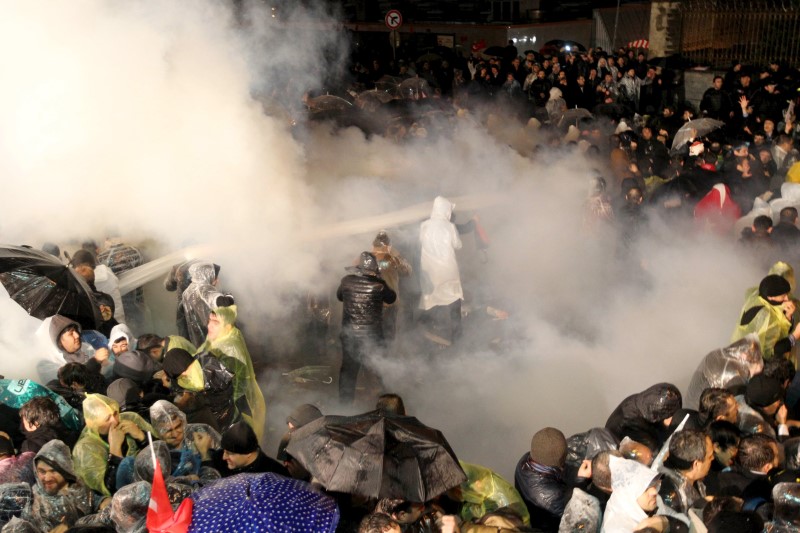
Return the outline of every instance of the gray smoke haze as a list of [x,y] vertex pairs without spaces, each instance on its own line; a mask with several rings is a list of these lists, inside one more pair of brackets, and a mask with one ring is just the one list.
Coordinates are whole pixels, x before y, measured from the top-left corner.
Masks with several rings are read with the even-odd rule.
[[[342,68],[343,44],[335,31],[315,31],[321,12],[290,14],[300,34],[275,29],[269,10],[248,11],[245,32],[235,28],[233,12],[211,0],[190,3],[31,0],[9,4],[0,18],[0,60],[10,74],[0,86],[0,171],[7,186],[0,230],[7,243],[67,242],[119,232],[132,242],[151,238],[165,253],[195,243],[214,248],[213,260],[223,265],[224,286],[237,295],[242,319],[258,326],[257,334],[292,342],[270,327],[288,318],[308,289],[334,291],[343,271],[371,242],[377,227],[363,222],[351,236],[318,240],[313,236],[334,224],[365,219],[445,196],[477,196],[501,193],[505,199],[479,211],[492,242],[485,264],[467,238],[460,256],[470,312],[477,316],[487,304],[510,311],[509,321],[476,321],[483,326],[467,333],[469,348],[434,357],[379,361],[388,385],[405,396],[409,412],[446,433],[461,459],[490,466],[509,477],[535,430],[550,424],[569,434],[602,424],[620,399],[660,381],[671,381],[684,389],[698,361],[707,351],[727,344],[746,288],[757,284],[765,272],[745,260],[733,243],[704,239],[653,220],[654,235],[631,254],[641,259],[621,261],[614,240],[588,236],[581,231],[581,210],[593,166],[575,152],[541,152],[534,161],[526,156],[540,139],[533,129],[496,117],[460,114],[452,137],[395,144],[353,129],[335,130],[323,123],[293,135],[284,114],[252,97],[275,98],[290,112],[308,87],[323,87],[329,74]],[[10,361],[22,350],[34,349],[22,333],[31,329],[29,317],[9,309],[4,315],[0,375],[29,375]],[[271,431],[279,431],[283,421],[273,419],[296,403],[288,398],[285,405],[269,406]],[[386,228],[413,242],[416,225]]]

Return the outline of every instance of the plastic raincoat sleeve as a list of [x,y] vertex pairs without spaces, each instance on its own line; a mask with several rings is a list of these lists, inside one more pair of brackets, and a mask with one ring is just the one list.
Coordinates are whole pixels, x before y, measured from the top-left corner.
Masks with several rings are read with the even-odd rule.
[[467,476],[467,480],[460,485],[462,503],[461,518],[465,521],[475,520],[489,513],[507,506],[521,517],[525,525],[530,525],[530,517],[527,508],[518,491],[498,474],[482,466],[458,461]]
[[588,494],[579,488],[575,488],[571,498],[567,504],[559,528],[559,533],[569,533],[578,532],[595,533],[600,530],[602,519],[602,513],[599,502],[596,498]]
[[788,336],[791,325],[789,321],[784,315],[780,307],[772,305],[760,298],[757,305],[764,306],[748,324],[744,325],[738,324],[732,336],[731,341],[737,341],[743,338],[750,333],[755,333],[758,337],[762,350],[763,358],[767,360],[773,358],[775,344],[780,340]]

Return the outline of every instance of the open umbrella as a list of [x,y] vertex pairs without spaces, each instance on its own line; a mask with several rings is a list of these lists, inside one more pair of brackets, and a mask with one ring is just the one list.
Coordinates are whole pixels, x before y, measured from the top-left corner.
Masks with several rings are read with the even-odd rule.
[[29,248],[14,246],[2,246],[0,250],[0,281],[11,297],[32,316],[41,319],[60,314],[77,321],[84,329],[96,329],[102,319],[91,289],[80,275],[50,254]]
[[386,416],[375,411],[355,416],[323,416],[294,431],[286,451],[296,459],[328,490],[375,498],[399,498],[413,502],[425,502],[464,482],[467,478],[453,451],[440,431],[426,426],[414,417],[398,416]]
[[700,138],[725,125],[724,122],[715,119],[707,118],[700,118],[686,122],[676,133],[672,145],[672,150],[678,150],[693,138]]
[[506,54],[506,48],[499,46],[491,46],[482,51],[481,53],[488,56],[499,57],[504,57]]
[[393,91],[397,89],[403,80],[403,78],[393,76],[389,75],[385,75],[380,78],[374,82],[375,88],[379,91]]
[[559,125],[564,124],[570,124],[574,123],[576,126],[578,121],[584,118],[593,118],[592,113],[588,110],[584,108],[572,108],[566,110],[559,121]]
[[308,100],[308,107],[313,112],[331,111],[334,110],[339,111],[351,108],[352,104],[343,98],[332,95],[321,95]]
[[338,525],[339,511],[335,501],[330,497],[312,489],[307,483],[270,473],[257,474],[242,474],[222,479],[200,489],[191,496],[194,502],[189,533],[214,533],[223,531],[252,532],[288,532],[333,533]]
[[355,99],[355,104],[360,108],[373,111],[382,105],[396,98],[387,91],[375,89],[373,90],[368,90],[358,93]]
[[413,78],[409,78],[401,82],[397,89],[402,97],[406,99],[416,99],[428,97],[432,95],[432,91],[430,86],[424,78],[415,77]]
[[430,62],[440,61],[443,59],[441,55],[432,52],[428,52],[417,58],[417,63]]

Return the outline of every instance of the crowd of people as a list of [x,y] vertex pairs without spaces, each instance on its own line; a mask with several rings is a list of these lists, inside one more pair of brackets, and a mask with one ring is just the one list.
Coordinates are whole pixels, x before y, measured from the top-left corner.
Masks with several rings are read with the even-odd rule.
[[[629,246],[645,228],[650,214],[694,221],[698,231],[733,237],[764,262],[766,275],[747,294],[729,345],[703,357],[686,392],[669,383],[639,384],[642,391],[625,398],[602,425],[568,437],[553,426],[539,429],[517,464],[513,484],[482,466],[460,462],[466,480],[428,501],[362,497],[326,490],[309,465],[290,453],[293,434],[324,417],[318,405],[299,404],[286,420],[286,433],[274,455],[264,451],[266,406],[244,335],[236,325],[240,310],[234,296],[219,288],[219,266],[200,258],[176,264],[163,287],[178,294],[173,336],[157,336],[140,289],[121,295],[116,275],[142,263],[138,250],[117,240],[100,247],[89,241],[69,258],[69,265],[90,286],[102,321],[86,328],[73,317],[56,314],[43,322],[54,351],[40,362],[38,381],[10,375],[1,386],[16,391],[0,403],[0,523],[4,531],[146,531],[156,480],[163,477],[172,511],[189,499],[196,504],[193,529],[200,532],[200,504],[209,500],[220,508],[234,494],[232,482],[258,488],[265,482],[284,499],[300,490],[308,505],[292,517],[291,526],[242,525],[248,531],[470,532],[509,531],[682,532],[692,527],[718,532],[800,531],[800,377],[796,377],[800,315],[792,266],[798,256],[800,172],[794,104],[800,73],[776,63],[760,70],[737,64],[713,82],[697,108],[679,100],[680,93],[660,69],[633,51],[611,54],[598,49],[543,57],[532,52],[521,58],[509,44],[507,57],[483,60],[478,53],[461,65],[421,63],[417,72],[398,62],[394,75],[424,78],[436,97],[453,104],[453,109],[493,100],[518,103],[517,110],[547,146],[581,151],[597,170],[584,213],[585,229],[616,228]],[[463,233],[482,233],[478,218],[456,225],[453,203],[441,196],[434,200],[431,215],[419,228],[418,261],[411,262],[393,248],[389,232],[381,231],[343,278],[336,293],[342,307],[338,406],[352,405],[360,371],[392,344],[403,307],[415,306],[427,338],[440,349],[460,350],[463,291],[457,259]],[[384,417],[407,417],[402,397],[383,390],[374,407]],[[388,74],[377,64],[357,72],[356,83],[369,87]],[[404,293],[401,277],[419,281],[418,293]],[[50,243],[42,248],[58,257],[59,249]],[[710,129],[692,119],[709,119]],[[567,115],[575,107],[588,113]]]

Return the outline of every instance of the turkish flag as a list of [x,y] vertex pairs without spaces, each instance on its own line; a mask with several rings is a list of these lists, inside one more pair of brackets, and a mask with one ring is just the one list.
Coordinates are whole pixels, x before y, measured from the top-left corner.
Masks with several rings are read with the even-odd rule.
[[169,499],[159,462],[157,459],[152,486],[148,512],[146,518],[146,528],[152,533],[186,533],[191,522],[193,503],[191,499],[184,500],[174,514]]

